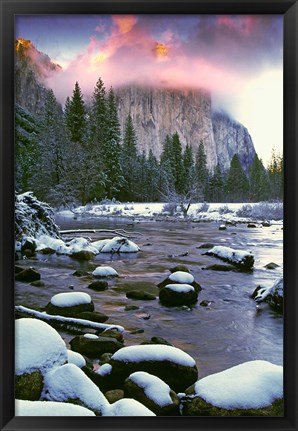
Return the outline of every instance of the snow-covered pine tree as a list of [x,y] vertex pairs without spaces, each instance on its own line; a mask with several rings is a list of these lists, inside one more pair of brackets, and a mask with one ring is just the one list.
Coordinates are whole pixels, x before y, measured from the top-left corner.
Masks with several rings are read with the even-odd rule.
[[137,177],[138,167],[138,162],[137,158],[138,154],[137,149],[137,142],[136,133],[133,124],[132,118],[130,114],[129,114],[126,121],[125,126],[122,149],[122,169],[125,182],[121,195],[124,200],[132,200],[136,197],[137,193],[138,185]]

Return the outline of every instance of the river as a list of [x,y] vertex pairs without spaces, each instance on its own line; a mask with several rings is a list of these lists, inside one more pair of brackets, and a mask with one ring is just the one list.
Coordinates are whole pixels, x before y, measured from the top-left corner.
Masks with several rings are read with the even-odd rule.
[[[144,221],[136,222],[129,219],[80,218],[60,217],[56,221],[61,229],[125,229],[141,249],[140,253],[116,255],[98,254],[93,261],[79,262],[67,256],[47,255],[38,254],[36,260],[17,261],[17,265],[32,266],[40,271],[45,287],[34,287],[28,284],[16,282],[15,295],[16,304],[34,308],[43,308],[54,294],[71,290],[87,292],[91,295],[96,311],[102,311],[110,317],[106,323],[122,325],[125,329],[124,335],[125,345],[135,345],[154,336],[162,337],[191,355],[196,360],[200,378],[249,360],[262,359],[278,365],[283,365],[283,317],[272,311],[263,303],[258,309],[250,295],[259,284],[271,285],[282,274],[283,262],[283,233],[281,224],[268,227],[248,228],[246,224],[231,225],[224,231],[219,231],[217,222],[194,222]],[[169,275],[169,269],[178,264],[184,264],[189,268],[195,279],[202,287],[197,304],[191,308],[185,307],[165,307],[159,303],[157,284]],[[203,255],[206,250],[198,248],[202,243],[211,243],[215,245],[225,245],[237,249],[250,250],[255,256],[254,270],[250,273],[210,271],[202,269],[208,265],[222,262],[215,258]],[[78,269],[91,271],[101,264],[109,265],[116,269],[120,276],[109,280],[109,289],[102,292],[95,292],[87,288],[88,280],[84,277],[74,277],[73,272]],[[156,295],[157,299],[153,301],[141,301],[126,298],[126,291],[135,289],[142,289]],[[109,234],[93,233],[89,235],[92,239],[111,238]],[[270,262],[274,262],[280,266],[272,271],[263,267]],[[60,332],[67,344],[75,334]],[[125,306],[131,304],[139,306],[138,310],[125,311]],[[205,299],[211,304],[206,307],[199,305]]]

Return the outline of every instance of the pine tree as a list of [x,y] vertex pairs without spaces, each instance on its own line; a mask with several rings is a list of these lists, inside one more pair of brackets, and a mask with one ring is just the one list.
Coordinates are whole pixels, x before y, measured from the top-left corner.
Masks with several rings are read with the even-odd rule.
[[64,169],[65,145],[65,132],[62,115],[62,109],[56,99],[52,90],[49,90],[46,96],[43,114],[41,119],[40,134],[41,165],[39,172],[39,178],[36,184],[37,194],[38,197],[44,199],[49,199],[49,194],[61,181]]
[[267,200],[269,197],[270,187],[268,174],[263,165],[262,161],[258,157],[256,153],[250,170],[250,200],[256,202],[262,201],[263,200]]
[[125,182],[122,170],[121,161],[121,139],[120,126],[118,118],[115,96],[112,88],[110,88],[107,103],[106,117],[103,121],[106,125],[104,152],[103,156],[104,164],[104,170],[107,179],[106,184],[106,192],[109,199],[117,197]]
[[284,172],[283,157],[273,148],[272,152],[271,159],[267,168],[269,177],[270,185],[270,194],[272,199],[282,199],[283,197]]
[[194,188],[194,175],[195,174],[194,167],[194,159],[192,150],[191,146],[187,144],[183,155],[183,193],[187,193]]
[[159,189],[162,194],[167,196],[170,192],[174,192],[176,187],[175,182],[176,182],[175,169],[175,162],[172,151],[172,140],[168,134],[163,143],[163,149],[160,160],[160,164],[159,169],[160,167],[159,180]]
[[209,183],[208,194],[208,200],[211,202],[224,202],[225,200],[224,191],[224,187],[225,183],[224,176],[222,172],[219,164],[217,164],[215,168],[214,172],[210,179]]
[[249,182],[243,169],[240,162],[239,158],[236,153],[232,158],[230,167],[227,178],[226,189],[228,199],[232,202],[244,202],[248,200],[249,188]]
[[195,163],[195,179],[197,187],[198,193],[198,199],[200,199],[204,200],[206,196],[207,192],[208,180],[208,176],[209,174],[207,166],[207,159],[206,155],[203,141],[201,140],[196,154]]
[[158,201],[160,197],[158,187],[159,189],[159,164],[151,149],[150,149],[147,160],[147,188],[146,186],[148,199],[150,201]]
[[138,157],[137,148],[137,142],[136,133],[133,124],[131,115],[129,114],[126,121],[125,126],[123,142],[122,149],[122,170],[125,182],[122,195],[124,199],[128,200],[132,200],[136,197],[137,183],[137,176],[138,164],[137,155]]
[[65,113],[66,117],[66,123],[68,128],[70,132],[71,140],[76,143],[83,144],[86,131],[86,110],[85,105],[79,84],[80,83],[76,82],[75,86],[71,100],[67,100],[67,104]]
[[182,193],[183,191],[183,171],[182,152],[182,148],[179,136],[177,132],[175,132],[172,137],[172,150],[171,148],[173,164],[175,180],[175,189],[177,193]]

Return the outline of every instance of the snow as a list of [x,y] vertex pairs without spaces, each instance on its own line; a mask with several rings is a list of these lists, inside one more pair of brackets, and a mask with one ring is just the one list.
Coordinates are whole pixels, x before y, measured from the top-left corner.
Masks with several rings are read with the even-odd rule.
[[195,366],[195,362],[193,358],[189,355],[181,350],[175,347],[164,345],[140,345],[138,346],[130,346],[122,348],[115,353],[112,357],[112,359],[122,361],[132,362],[151,361],[169,361],[180,365],[192,367]]
[[83,319],[73,318],[56,315],[50,315],[45,312],[41,312],[22,306],[16,306],[15,309],[21,313],[25,313],[33,316],[39,319],[44,320],[55,321],[59,322],[63,324],[72,324],[86,327],[96,329],[106,330],[113,329],[121,332],[125,331],[123,327],[119,325],[115,325],[99,323]]
[[[189,219],[196,221],[234,222],[245,223],[255,219],[261,222],[265,219],[276,224],[282,224],[282,217],[278,220],[274,217],[270,218],[270,206],[274,209],[275,203],[271,203],[265,202],[268,214],[262,214],[262,203],[249,203],[250,207],[256,212],[256,218],[248,214],[245,216],[240,216],[236,213],[248,204],[242,203],[211,203],[206,205],[206,209],[202,210],[202,203],[192,203],[187,214]],[[110,205],[104,204],[105,205],[98,204],[78,207],[74,210],[77,215],[83,215],[111,217],[121,215],[121,217],[130,218],[150,219],[155,218],[167,218],[168,214],[164,210],[164,203],[147,203],[111,203]],[[65,217],[73,217],[73,211],[65,210],[57,213]],[[177,217],[184,220],[182,211]],[[258,212],[258,207],[261,210]]]
[[147,397],[153,401],[161,407],[167,406],[172,404],[172,400],[170,396],[170,387],[158,377],[150,374],[146,372],[140,372],[136,372],[130,375],[129,379],[143,389]]
[[96,339],[100,338],[98,336],[94,334],[91,334],[87,333],[89,334],[84,334],[84,336],[82,337],[89,339]]
[[15,330],[15,344],[16,348],[15,367],[16,375],[31,373],[35,371],[40,370],[43,374],[50,369],[65,364],[68,360],[66,345],[56,330],[46,323],[36,319],[28,318],[16,319]]
[[195,290],[192,285],[186,284],[169,284],[165,286],[165,288],[173,291],[179,293],[187,293]]
[[142,404],[134,399],[124,398],[114,403],[104,412],[103,416],[156,416],[154,413]]
[[15,412],[16,416],[80,416],[95,416],[95,413],[88,409],[80,406],[68,403],[47,401],[35,401],[19,400],[15,400]]
[[95,371],[98,374],[102,376],[105,376],[110,374],[112,370],[112,366],[110,364],[106,363],[99,367],[99,369]]
[[80,353],[69,350],[67,350],[68,359],[68,363],[71,363],[75,365],[80,368],[86,366],[86,362],[84,358]]
[[98,249],[89,243],[87,239],[80,237],[74,239],[67,243],[60,239],[56,239],[51,237],[47,235],[41,235],[37,237],[37,252],[45,248],[50,248],[56,251],[57,254],[71,255],[78,252],[83,251],[87,251],[94,254],[94,255],[98,254]]
[[99,266],[101,267],[97,267],[92,273],[93,276],[98,277],[113,277],[118,276],[118,274],[116,270],[109,266]]
[[257,409],[269,406],[276,400],[283,398],[283,367],[261,360],[246,362],[226,370],[215,374],[210,375],[198,381],[195,385],[195,395],[199,396],[212,405],[229,410],[234,409]]
[[273,285],[269,287],[264,287],[259,290],[255,298],[254,297],[255,302],[260,303],[264,301],[269,295],[278,295],[279,297],[283,297],[283,278],[280,278],[275,281]]
[[178,283],[191,284],[194,280],[194,278],[192,274],[186,272],[180,271],[176,271],[169,276],[169,279]]
[[86,293],[82,292],[66,292],[64,293],[60,293],[53,296],[50,301],[52,305],[59,307],[70,307],[85,304],[90,304],[92,301],[90,295]]
[[49,371],[44,378],[44,386],[41,398],[51,401],[56,401],[65,402],[65,401],[78,399],[88,408],[97,412],[101,412],[110,405],[109,403],[97,386],[92,382],[80,368],[73,364],[67,364]]
[[106,242],[100,250],[101,253],[112,253],[116,252],[121,253],[132,253],[137,252],[140,250],[138,246],[134,243],[126,238],[120,237],[114,237],[114,238]]
[[227,259],[234,262],[241,263],[244,258],[245,260],[246,256],[252,256],[252,254],[250,251],[240,250],[236,250],[229,247],[223,246],[216,246],[214,247],[208,251],[208,253],[212,253],[222,258]]

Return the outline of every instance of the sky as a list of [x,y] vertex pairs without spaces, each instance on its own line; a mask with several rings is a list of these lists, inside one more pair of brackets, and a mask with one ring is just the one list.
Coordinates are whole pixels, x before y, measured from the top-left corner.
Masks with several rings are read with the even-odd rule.
[[63,104],[67,96],[71,96],[76,81],[78,81],[86,99],[90,96],[99,77],[103,80],[106,88],[135,83],[174,88],[205,88],[211,91],[213,107],[224,110],[248,128],[259,156],[266,165],[270,158],[273,147],[282,154],[283,144],[283,17],[278,15],[85,15],[17,15],[15,23],[15,36],[30,40],[38,50],[45,53],[55,62],[62,66],[62,71],[48,79],[47,83],[53,90],[58,100]]

